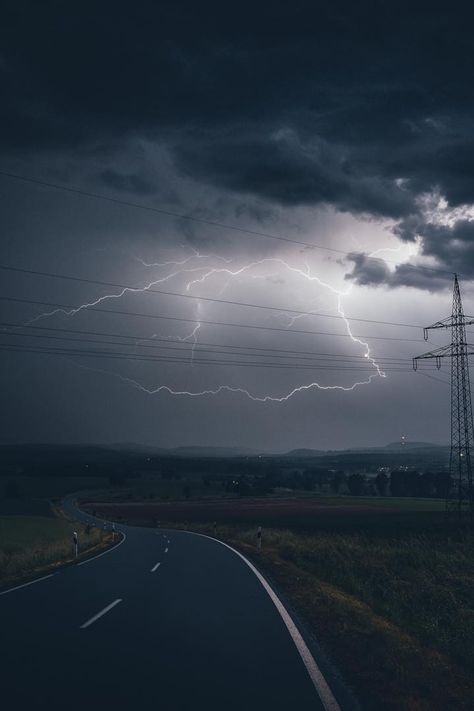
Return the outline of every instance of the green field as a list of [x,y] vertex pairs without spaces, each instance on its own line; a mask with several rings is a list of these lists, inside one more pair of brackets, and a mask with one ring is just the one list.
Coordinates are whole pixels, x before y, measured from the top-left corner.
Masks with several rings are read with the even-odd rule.
[[74,555],[72,536],[74,529],[79,533],[79,553],[83,554],[90,550],[103,545],[107,542],[107,537],[104,532],[93,528],[88,535],[84,528],[63,518],[32,516],[0,516],[0,583],[4,584],[23,577],[31,576],[47,568],[73,559]]

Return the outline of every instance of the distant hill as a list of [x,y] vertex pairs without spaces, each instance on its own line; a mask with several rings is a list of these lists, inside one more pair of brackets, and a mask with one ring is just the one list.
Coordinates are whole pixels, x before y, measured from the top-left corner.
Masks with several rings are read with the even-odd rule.
[[386,450],[417,449],[435,449],[440,448],[448,445],[441,445],[433,443],[426,442],[408,441],[403,442],[397,441],[398,442],[389,443],[382,448]]
[[328,452],[324,450],[320,450],[305,448],[300,448],[286,452],[281,456],[294,457],[309,457],[313,456],[316,457],[323,456]]
[[381,454],[390,452],[397,453],[401,453],[405,451],[432,451],[439,452],[447,448],[449,445],[443,445],[426,442],[408,441],[402,442],[398,441],[380,446],[355,448],[332,450],[322,450],[306,448],[295,449],[284,453],[280,456],[286,457],[303,458],[309,458],[313,457],[317,458],[341,455]]
[[443,445],[420,441],[406,442],[397,441],[382,446],[333,450],[327,450],[307,448],[298,448],[280,453],[272,453],[252,448],[198,445],[191,445],[167,448],[131,443],[105,445],[87,444],[56,444],[48,443],[40,444],[32,443],[0,445],[0,462],[21,464],[32,463],[45,465],[49,462],[57,464],[74,462],[77,464],[95,462],[107,463],[140,457],[150,457],[157,458],[164,457],[193,458],[223,458],[253,457],[296,459],[326,459],[330,458],[369,455],[401,455],[405,452],[415,455],[430,455],[437,456],[443,454],[449,449],[448,445]]
[[261,452],[249,448],[231,447],[220,447],[192,445],[188,446],[182,446],[167,450],[167,453],[184,457],[229,457],[252,456],[258,456]]

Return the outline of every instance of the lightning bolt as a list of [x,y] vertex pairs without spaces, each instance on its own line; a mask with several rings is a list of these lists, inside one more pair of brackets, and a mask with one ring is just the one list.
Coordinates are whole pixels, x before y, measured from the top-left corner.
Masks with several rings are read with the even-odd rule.
[[214,259],[214,260],[230,264],[233,260],[216,254],[204,255],[200,254],[195,248],[191,247],[193,254],[188,256],[181,260],[172,260],[164,262],[147,262],[139,257],[135,257],[135,260],[139,262],[143,266],[147,268],[157,268],[171,266],[182,266],[193,260]]
[[[337,310],[345,324],[348,335],[352,341],[364,347],[364,356],[376,370],[379,377],[385,378],[386,374],[382,371],[372,356],[368,343],[354,336],[351,329],[349,321],[345,314],[343,306],[343,298],[349,296],[353,288],[352,284],[344,291],[340,291],[317,276],[311,274],[310,267],[306,262],[306,270],[292,266],[284,260],[280,258],[265,258],[246,265],[236,270],[232,270],[228,268],[212,268],[199,278],[188,282],[186,289],[189,292],[193,285],[203,283],[210,277],[217,274],[225,274],[232,277],[239,276],[245,272],[263,264],[274,263],[279,264],[288,270],[331,291],[337,298]],[[305,313],[299,316],[306,316]]]
[[[337,312],[344,323],[347,334],[353,342],[364,348],[364,357],[375,370],[364,380],[358,381],[349,386],[341,385],[325,385],[315,382],[299,385],[283,395],[255,395],[245,388],[222,384],[216,387],[199,391],[178,390],[164,384],[149,388],[133,379],[114,372],[77,364],[82,368],[116,377],[122,382],[150,395],[166,392],[174,396],[200,397],[205,396],[215,396],[223,392],[243,395],[255,402],[266,403],[270,402],[281,403],[285,402],[298,393],[311,390],[331,391],[336,390],[350,392],[361,386],[370,384],[375,377],[385,378],[386,374],[379,366],[373,357],[368,343],[353,335],[349,319],[345,313],[343,300],[352,293],[353,283],[341,291],[311,272],[310,266],[306,263],[304,268],[297,267],[278,257],[268,257],[257,260],[236,268],[206,265],[186,267],[193,260],[207,260],[212,259],[230,264],[231,260],[212,255],[201,255],[194,249],[193,254],[183,259],[165,262],[147,263],[137,258],[146,268],[162,268],[170,266],[174,268],[171,272],[140,287],[123,287],[118,293],[106,294],[72,309],[58,309],[40,314],[27,324],[28,325],[42,318],[50,317],[60,313],[70,317],[110,299],[120,299],[126,294],[138,294],[147,292],[154,286],[184,275],[200,275],[189,280],[185,285],[186,292],[190,292],[196,285],[201,285],[212,278],[222,275],[231,280],[244,275],[256,279],[269,278],[268,274],[254,274],[255,270],[264,265],[271,265],[279,267],[275,274],[280,274],[283,269],[326,289],[336,297]],[[201,326],[199,319],[200,304],[198,304],[198,312],[195,325],[191,332],[177,340],[193,342],[190,362],[193,366],[195,350],[198,344],[198,336]],[[309,316],[316,312],[291,316],[290,325],[298,318]]]
[[[151,339],[162,338],[168,339],[174,342],[178,341],[181,342],[187,342],[192,338],[193,344],[191,350],[191,354],[190,361],[191,365],[194,365],[194,360],[195,350],[198,343],[198,333],[202,325],[198,319],[192,331],[184,336],[174,335],[172,336],[156,333],[151,336]],[[134,343],[137,347],[144,343],[148,343],[149,339],[138,340]],[[197,318],[198,318],[201,310],[201,304],[197,303]]]
[[[170,273],[161,278],[155,279],[144,286],[136,287],[123,287],[118,293],[107,294],[103,295],[92,301],[82,304],[76,308],[68,309],[58,308],[48,312],[43,312],[24,325],[30,325],[43,318],[50,317],[58,314],[62,314],[66,316],[74,316],[78,313],[89,308],[92,308],[108,300],[119,299],[128,294],[136,294],[145,293],[157,285],[162,284],[174,278],[182,275],[186,273],[196,273],[204,269],[208,269],[207,265],[206,267],[195,267],[188,269],[180,269]],[[134,258],[146,267],[182,266],[188,263],[192,260],[213,259],[227,263],[230,263],[232,260],[216,255],[202,255],[192,247],[193,254],[181,260],[176,260],[159,263],[147,263],[139,257]]]
[[73,361],[69,361],[74,365],[83,369],[117,378],[124,383],[132,386],[138,390],[148,395],[154,395],[165,392],[173,396],[200,397],[205,396],[216,396],[223,392],[227,392],[235,394],[242,394],[254,402],[265,403],[269,402],[282,403],[287,401],[296,394],[303,391],[314,389],[325,391],[336,390],[350,392],[363,385],[368,385],[377,374],[371,374],[367,380],[354,383],[350,386],[334,385],[322,385],[316,382],[301,385],[296,387],[284,395],[280,396],[265,395],[261,396],[254,395],[247,390],[243,388],[226,385],[220,385],[213,389],[207,389],[199,391],[176,390],[166,385],[161,385],[154,387],[148,388],[139,382],[133,379],[112,371],[85,366]]
[[[183,337],[176,337],[176,340],[183,342],[188,342],[191,338],[193,342],[191,349],[190,361],[192,367],[194,364],[194,360],[195,350],[198,343],[198,333],[201,327],[201,323],[198,321],[190,333]],[[168,338],[174,338],[173,336]]]
[[369,258],[373,258],[385,252],[389,252],[393,254],[400,254],[404,251],[407,252],[407,257],[410,258],[416,255],[420,248],[416,245],[408,244],[400,244],[396,247],[382,247],[375,250],[369,253],[368,256]]
[[195,351],[198,341],[198,331],[199,331],[201,327],[201,323],[199,321],[188,338],[191,337],[193,338],[193,345],[191,349],[191,364],[193,367],[194,363],[194,357]]
[[[186,287],[186,291],[190,291],[195,284],[201,284],[211,277],[217,274],[224,274],[234,278],[243,274],[261,265],[271,263],[277,263],[285,266],[290,269],[292,268],[283,260],[278,258],[264,258],[245,265],[235,270],[228,268],[220,268],[210,267],[202,276],[187,283]],[[269,275],[261,276],[263,275],[250,275],[255,279],[268,278]]]
[[185,273],[194,273],[202,270],[204,267],[195,267],[195,268],[180,270],[172,272],[161,278],[156,279],[148,283],[144,286],[136,287],[123,287],[118,293],[107,294],[103,295],[92,301],[82,304],[78,307],[69,309],[57,308],[48,312],[44,312],[27,322],[25,325],[30,325],[41,319],[59,314],[62,314],[69,317],[74,316],[80,312],[96,306],[108,300],[120,299],[127,294],[142,294],[150,291],[155,286],[166,282]]

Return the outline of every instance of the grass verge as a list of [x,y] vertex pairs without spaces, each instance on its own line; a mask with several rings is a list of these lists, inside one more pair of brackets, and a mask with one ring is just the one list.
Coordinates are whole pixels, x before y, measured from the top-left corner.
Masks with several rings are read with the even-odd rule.
[[111,534],[96,528],[91,528],[89,534],[82,525],[60,517],[24,516],[0,516],[0,585],[3,587],[48,571],[62,564],[75,560],[73,545],[73,531],[78,532],[79,550],[79,557],[85,557],[92,552],[106,548],[112,541]]
[[[365,536],[358,533],[305,535],[285,530],[264,530],[264,544],[260,551],[256,549],[256,529],[243,526],[218,527],[218,537],[243,551],[277,584],[305,620],[323,648],[340,670],[364,709],[371,711],[441,711],[473,708],[474,694],[474,607],[473,603],[474,555],[472,536],[461,535],[448,539],[442,536],[409,535],[392,539],[381,536]],[[213,536],[213,526],[201,524],[189,526],[193,529]]]

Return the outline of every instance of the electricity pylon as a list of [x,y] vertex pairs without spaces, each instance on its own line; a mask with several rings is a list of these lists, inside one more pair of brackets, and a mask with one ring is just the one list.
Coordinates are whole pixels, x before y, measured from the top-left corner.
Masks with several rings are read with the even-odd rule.
[[472,474],[472,456],[474,456],[474,431],[469,372],[469,356],[474,354],[474,347],[466,342],[466,326],[474,323],[474,318],[464,316],[458,279],[455,273],[453,296],[452,315],[424,329],[424,339],[428,341],[428,332],[433,329],[451,329],[451,344],[442,347],[415,357],[412,364],[416,371],[418,361],[424,359],[435,359],[437,368],[441,367],[441,358],[451,358],[451,445],[449,474],[450,478],[447,491],[446,504],[447,511],[456,510],[460,515],[467,511],[472,517],[474,513],[474,504]]

